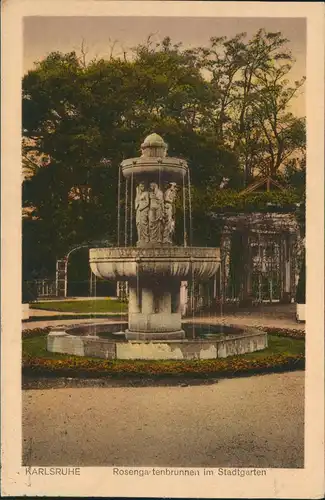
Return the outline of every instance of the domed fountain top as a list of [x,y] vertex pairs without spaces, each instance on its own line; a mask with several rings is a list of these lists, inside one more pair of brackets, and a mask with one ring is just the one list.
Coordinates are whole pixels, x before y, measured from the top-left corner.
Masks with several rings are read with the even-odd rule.
[[186,161],[179,158],[171,157],[167,157],[167,145],[161,136],[156,133],[152,133],[146,137],[141,146],[141,157],[125,159],[121,164],[122,172],[125,178],[133,177],[143,181],[151,177],[156,175],[159,181],[170,182],[174,182],[182,180],[186,175],[188,168]]
[[155,133],[151,133],[153,134],[148,135],[144,141],[141,146],[142,156],[153,157],[165,157],[167,154],[167,145],[161,136]]

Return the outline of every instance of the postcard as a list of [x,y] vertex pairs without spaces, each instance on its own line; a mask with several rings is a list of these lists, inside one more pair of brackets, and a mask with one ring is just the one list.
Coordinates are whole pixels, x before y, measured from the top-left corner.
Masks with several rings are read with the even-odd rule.
[[2,486],[3,496],[226,498],[323,498],[324,490],[324,5],[309,2],[91,1],[8,0],[2,6]]

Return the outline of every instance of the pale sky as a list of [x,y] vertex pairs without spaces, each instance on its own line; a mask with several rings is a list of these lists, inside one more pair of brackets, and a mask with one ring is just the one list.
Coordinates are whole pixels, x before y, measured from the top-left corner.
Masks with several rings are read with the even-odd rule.
[[[149,34],[153,33],[153,40],[159,42],[166,36],[170,36],[173,42],[181,42],[185,48],[206,45],[211,36],[224,36],[231,37],[241,32],[246,32],[249,39],[259,28],[264,28],[268,31],[279,31],[289,40],[288,46],[296,60],[295,64],[291,72],[292,81],[298,80],[306,74],[306,24],[304,19],[300,18],[228,18],[132,17],[55,17],[25,17],[24,22],[24,73],[33,67],[34,62],[43,58],[52,51],[68,52],[74,50],[79,51],[83,40],[88,52],[86,56],[90,59],[95,56],[108,58],[112,44],[116,40],[115,55],[121,53],[122,48],[127,49],[145,41]],[[305,95],[300,95],[293,104],[292,111],[301,116],[305,114]]]

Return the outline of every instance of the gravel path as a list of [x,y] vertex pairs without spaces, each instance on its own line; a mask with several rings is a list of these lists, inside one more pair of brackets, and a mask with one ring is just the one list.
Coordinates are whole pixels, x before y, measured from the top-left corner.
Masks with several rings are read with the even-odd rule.
[[[296,322],[296,304],[261,304],[253,307],[243,308],[235,308],[231,311],[226,309],[222,314],[221,310],[217,311],[213,314],[207,315],[203,313],[200,314],[194,319],[198,322],[214,324],[218,324],[222,323],[227,324],[232,324],[242,326],[263,327],[273,327],[285,329],[294,329],[305,330],[305,324],[301,322]],[[188,321],[188,319],[184,319],[184,321]]]
[[[299,323],[293,319],[273,317],[260,316],[256,314],[249,315],[233,314],[228,314],[221,317],[219,316],[199,316],[195,318],[194,322],[210,324],[218,324],[233,325],[253,327],[268,327],[284,329],[290,329],[305,330],[305,326],[303,323]],[[189,322],[194,321],[191,319],[185,319],[184,322]]]
[[185,387],[106,387],[27,390],[23,392],[23,413],[24,465],[52,466],[122,466],[219,467],[303,467],[304,401],[304,371],[233,379],[225,379],[210,385],[189,385]]

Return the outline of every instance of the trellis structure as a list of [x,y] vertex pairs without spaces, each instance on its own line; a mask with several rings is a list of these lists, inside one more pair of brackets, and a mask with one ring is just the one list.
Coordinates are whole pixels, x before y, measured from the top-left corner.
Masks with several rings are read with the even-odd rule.
[[[263,302],[290,302],[294,300],[299,271],[302,242],[299,225],[295,213],[295,206],[286,205],[285,209],[277,204],[267,202],[262,210],[240,211],[213,215],[222,222],[221,245],[221,275],[219,291],[219,298],[221,302],[233,301],[242,303]],[[264,177],[256,180],[238,195],[244,202],[251,194],[255,195],[261,192],[277,191],[285,195],[286,190],[279,182],[269,177]]]
[[301,242],[298,224],[294,213],[238,213],[229,215],[225,214],[221,216],[223,220],[223,230],[221,240],[221,276],[220,297],[221,301],[258,302],[290,302],[294,299],[299,269],[299,257]]

